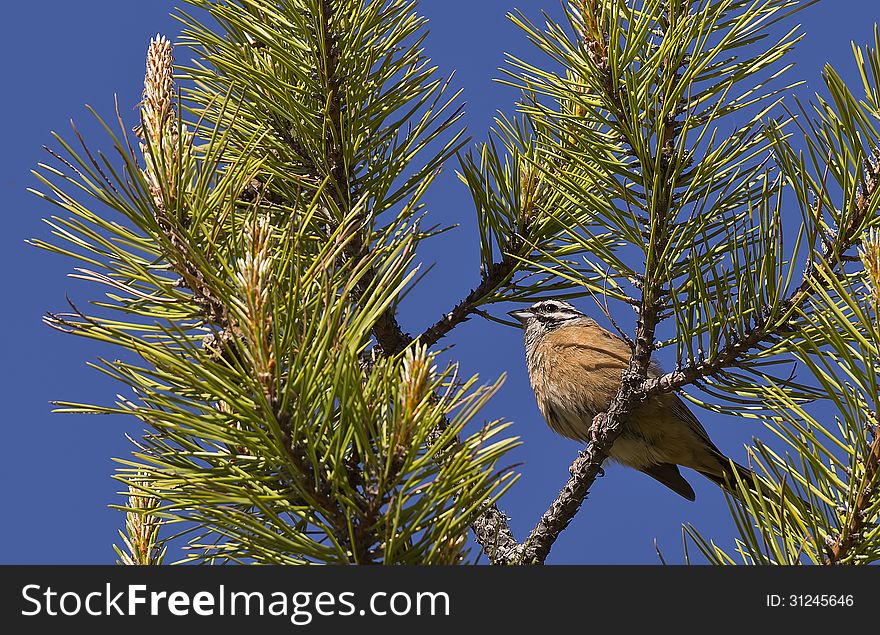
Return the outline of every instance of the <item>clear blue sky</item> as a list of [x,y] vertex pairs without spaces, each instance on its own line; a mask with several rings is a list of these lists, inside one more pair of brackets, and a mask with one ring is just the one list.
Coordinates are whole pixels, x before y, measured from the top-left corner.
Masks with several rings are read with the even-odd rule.
[[[28,171],[46,156],[40,146],[52,143],[50,129],[70,138],[69,118],[74,118],[87,138],[101,139],[83,104],[90,104],[105,116],[112,117],[115,92],[127,117],[139,99],[146,47],[155,32],[176,36],[179,24],[169,17],[176,1],[92,0],[76,3],[51,0],[44,2],[13,3],[4,9],[6,29],[0,45],[4,62],[3,135],[0,180],[4,223],[0,253],[4,282],[2,321],[2,460],[0,464],[0,563],[109,563],[116,559],[111,548],[124,517],[107,506],[119,502],[111,457],[127,455],[130,447],[123,434],[141,430],[136,421],[109,417],[75,417],[50,414],[49,399],[109,403],[120,387],[86,366],[87,360],[115,354],[111,349],[54,332],[39,322],[44,311],[64,309],[66,293],[82,302],[95,296],[95,290],[65,277],[74,263],[24,245],[25,238],[48,235],[39,218],[56,212],[24,190],[37,184]],[[655,563],[654,538],[669,562],[682,561],[681,523],[692,522],[723,546],[730,546],[734,530],[719,489],[692,472],[687,474],[698,495],[691,504],[641,474],[611,466],[554,549],[549,562],[588,563]],[[529,531],[564,482],[578,445],[554,436],[543,423],[527,381],[519,332],[476,319],[458,327],[448,341],[465,374],[478,373],[489,381],[508,371],[508,382],[485,413],[486,418],[505,417],[514,420],[513,430],[525,443],[509,460],[523,463],[521,479],[502,504],[519,539]],[[482,140],[497,108],[511,113],[516,93],[493,82],[506,51],[533,58],[526,40],[503,16],[517,6],[536,17],[540,7],[557,10],[557,0],[422,0],[421,11],[431,19],[428,51],[444,72],[456,70],[456,86],[464,88],[470,135]],[[478,242],[470,196],[454,178],[451,164],[429,199],[434,221],[462,226],[427,245],[420,256],[427,262],[439,261],[429,278],[409,298],[400,316],[405,329],[416,334],[454,304],[478,282]],[[808,82],[796,92],[804,98],[820,87],[819,70],[828,61],[855,83],[850,42],[867,43],[880,16],[877,0],[826,0],[799,15],[807,36],[793,56],[794,74]],[[698,412],[720,448],[742,463],[744,442],[764,431],[758,423]]]

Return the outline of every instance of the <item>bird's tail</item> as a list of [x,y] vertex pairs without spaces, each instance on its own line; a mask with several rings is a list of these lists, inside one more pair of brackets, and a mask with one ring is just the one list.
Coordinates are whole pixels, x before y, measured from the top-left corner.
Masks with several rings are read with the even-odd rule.
[[714,482],[730,494],[739,497],[740,493],[738,482],[742,482],[747,488],[754,492],[766,491],[770,487],[762,482],[759,476],[749,469],[721,455],[718,458],[719,468],[718,472],[698,470],[702,475]]
[[[721,469],[719,473],[712,473],[704,471],[699,472],[705,476],[737,499],[742,500],[742,493],[739,485],[740,481],[749,490],[764,497],[775,504],[781,503],[779,487],[763,479],[753,471],[722,455],[720,459]],[[783,484],[781,497],[794,502],[800,502],[809,509],[808,504],[798,497],[787,484]]]

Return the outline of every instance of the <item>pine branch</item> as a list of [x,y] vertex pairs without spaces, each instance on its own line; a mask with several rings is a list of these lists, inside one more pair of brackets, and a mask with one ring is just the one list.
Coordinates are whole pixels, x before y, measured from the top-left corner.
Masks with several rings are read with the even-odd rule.
[[[460,563],[473,514],[503,493],[514,479],[496,463],[516,440],[492,440],[507,424],[488,421],[475,435],[463,432],[500,385],[478,386],[476,377],[460,381],[452,368],[439,375],[425,347],[418,347],[420,371],[407,378],[399,370],[413,368],[411,339],[396,322],[394,307],[412,278],[413,245],[423,235],[409,229],[436,169],[460,148],[460,132],[437,153],[432,146],[457,122],[458,112],[441,120],[454,98],[443,104],[445,87],[421,53],[421,20],[408,2],[339,3],[334,0],[315,0],[306,7],[192,1],[210,12],[226,35],[183,17],[201,61],[179,71],[196,86],[184,89],[186,110],[198,120],[189,129],[175,110],[170,43],[154,42],[140,128],[143,158],[106,126],[126,171],[117,170],[101,155],[80,157],[66,144],[72,176],[46,166],[47,199],[72,214],[72,219],[54,219],[57,235],[83,252],[40,244],[106,269],[109,275],[81,269],[79,276],[114,289],[98,306],[127,313],[123,321],[78,314],[55,320],[76,334],[126,349],[136,361],[102,360],[101,370],[134,390],[135,400],[120,397],[112,407],[60,402],[58,411],[134,415],[154,430],[119,479],[161,502],[162,518],[187,521],[191,561]],[[54,176],[124,215],[135,228],[101,217],[55,185]],[[264,13],[268,25],[290,38],[254,52],[242,36]],[[129,560],[147,560],[146,534],[131,525]],[[362,348],[372,338],[377,342],[375,366],[359,365]],[[424,151],[432,158],[413,173],[410,162]]]
[[[174,108],[175,94],[173,79],[173,48],[171,42],[163,36],[151,40],[147,57],[142,106],[142,122],[134,131],[142,139],[141,148],[146,164],[143,172],[156,208],[156,222],[170,248],[165,255],[171,267],[181,278],[181,284],[192,292],[194,301],[201,309],[206,320],[220,329],[221,339],[231,339],[236,328],[229,309],[215,296],[203,274],[191,260],[189,246],[179,231],[179,221],[171,211],[177,208],[181,183],[175,178],[172,167],[180,161],[179,151],[189,152],[189,140],[184,129],[184,139],[180,139],[180,122]],[[101,168],[92,160],[96,168]]]
[[[876,412],[870,411],[868,415],[868,430],[873,436],[873,441],[863,458],[864,472],[855,494],[855,499],[845,523],[836,540],[827,545],[823,562],[827,565],[837,564],[845,560],[864,538],[862,531],[865,526],[869,509],[873,506],[880,491],[877,486],[877,478],[880,471],[880,427],[876,422]],[[871,231],[863,241],[863,249],[859,255],[864,268],[867,286],[873,298],[875,320],[880,308],[880,242],[875,231]]]
[[[331,129],[325,139],[326,152],[331,161],[330,174],[335,181],[331,193],[338,208],[344,211],[350,191],[350,178],[346,175],[342,152],[338,140],[343,138],[342,122],[343,102],[342,86],[338,76],[338,62],[335,52],[337,48],[330,26],[331,4],[329,0],[322,0],[322,33],[328,54],[320,69],[324,80],[330,90],[328,116]],[[380,316],[372,328],[381,356],[392,357],[399,355],[413,343],[414,338],[404,332],[396,318],[395,308],[392,303]],[[487,552],[492,544],[517,544],[508,525],[506,516],[493,504],[488,507],[472,526],[477,540]],[[510,273],[514,266],[513,258],[505,257],[491,277],[486,279],[469,297],[475,302],[494,290]],[[453,312],[458,319],[449,321],[443,326],[435,326],[417,340],[429,347],[469,315],[476,306],[463,303]],[[346,257],[358,263],[366,261],[370,255],[370,246],[357,231],[346,249]],[[364,303],[366,289],[371,288],[375,279],[375,271],[370,267],[366,267],[354,294],[359,303]],[[366,518],[378,516],[378,508],[372,507],[364,510]],[[444,419],[441,430],[448,425],[448,420]]]
[[[659,57],[653,69],[665,77],[659,84],[659,113],[648,107],[645,114],[610,71],[607,26],[597,17],[595,0],[577,0],[582,22],[578,28],[600,81],[589,83],[600,96],[602,114],[615,134],[615,151],[636,157],[635,164],[627,159],[627,174],[640,174],[635,196],[641,196],[646,215],[631,214],[634,235],[639,248],[645,247],[645,274],[634,281],[641,298],[632,301],[638,315],[630,360],[607,411],[593,418],[590,442],[570,467],[571,477],[522,545],[510,530],[506,515],[494,505],[484,505],[488,497],[460,508],[481,511],[470,525],[492,564],[543,564],[559,535],[574,519],[632,411],[652,395],[677,389],[738,364],[755,349],[789,331],[813,294],[824,291],[823,277],[843,275],[848,250],[858,243],[860,229],[874,210],[868,207],[880,183],[880,166],[869,165],[849,213],[810,257],[799,286],[792,293],[780,292],[735,340],[729,339],[710,358],[704,358],[655,379],[646,378],[654,350],[657,325],[670,315],[670,270],[676,263],[669,247],[682,240],[673,230],[679,210],[676,189],[683,187],[685,96],[675,97],[682,76],[698,67],[678,59],[672,40],[664,42],[671,57]],[[295,169],[307,172],[308,188],[315,188],[317,213],[314,235],[322,237],[325,231],[346,234],[326,259],[327,269],[335,269],[344,278],[351,270],[351,286],[344,287],[346,301],[353,299],[364,318],[353,342],[376,341],[373,360],[362,359],[362,372],[357,367],[358,347],[345,367],[354,370],[348,380],[356,384],[382,377],[377,369],[390,369],[415,341],[426,350],[479,310],[481,305],[499,299],[499,291],[510,283],[535,245],[542,247],[524,204],[510,206],[515,212],[511,221],[506,199],[498,216],[502,221],[491,226],[483,257],[485,271],[481,280],[455,307],[415,338],[404,331],[396,317],[396,302],[408,282],[405,280],[384,298],[379,309],[376,290],[387,289],[384,249],[398,246],[406,255],[418,236],[410,242],[398,232],[393,238],[389,228],[401,228],[412,219],[411,210],[417,209],[418,195],[387,230],[376,232],[375,219],[406,198],[386,196],[382,203],[359,211],[368,180],[359,170],[366,164],[346,136],[352,137],[351,114],[357,86],[346,73],[344,34],[336,29],[349,28],[333,13],[343,9],[335,0],[315,0],[309,39],[318,42],[313,52],[302,48],[301,65],[310,69],[311,91],[318,96],[313,139],[308,130],[298,139],[295,127],[277,131],[298,157]],[[429,420],[413,415],[413,421],[422,421],[417,443],[399,441],[378,447],[382,433],[370,428],[363,436],[333,446],[342,449],[328,462],[327,455],[315,455],[310,444],[294,434],[290,404],[282,406],[273,370],[281,364],[271,355],[234,368],[256,379],[253,388],[262,401],[247,410],[261,425],[270,419],[273,448],[278,442],[282,471],[289,471],[301,499],[286,492],[284,502],[307,508],[298,518],[322,526],[344,562],[375,563],[394,551],[394,536],[383,534],[382,515],[394,500],[386,485],[401,475],[396,448],[437,450],[430,466],[441,472],[457,463],[444,458],[449,455],[445,444],[460,444],[458,436],[469,420],[458,420],[452,405],[429,412]],[[252,317],[236,310],[235,298],[217,299],[223,288],[207,266],[198,242],[192,240],[182,194],[188,194],[185,171],[183,178],[168,167],[181,164],[175,152],[191,152],[174,108],[170,73],[170,44],[158,42],[152,66],[148,65],[144,120],[138,133],[144,143],[145,175],[156,218],[149,219],[149,232],[160,240],[160,251],[205,318],[198,326],[211,326],[222,342],[212,344],[208,335],[202,345],[219,351],[246,351],[249,335],[264,354],[282,329],[273,330],[270,308],[254,309]],[[877,490],[874,484],[880,471],[880,431],[875,436],[864,461],[865,471],[840,534],[828,550],[828,565],[854,558],[866,520],[865,513],[875,505]],[[262,201],[295,208],[293,187],[271,189],[272,169],[255,178],[237,196],[258,210]],[[663,39],[672,32],[677,12],[690,3],[670,0],[657,33]],[[438,405],[443,398],[440,382],[427,387],[418,402]],[[236,435],[223,432],[217,441],[225,461],[224,449],[236,447]],[[371,469],[378,457],[389,461],[381,478]],[[441,153],[424,169],[426,175],[450,155]],[[133,560],[148,552],[146,546],[128,546]],[[455,530],[456,541],[468,530],[463,521],[471,518],[462,516]],[[386,185],[402,172],[380,169]],[[466,502],[468,492],[462,489],[445,499]],[[359,434],[362,419],[344,408]],[[586,116],[587,106],[576,105],[574,115]],[[153,299],[134,288],[129,292],[140,299]],[[287,544],[285,553],[309,554]],[[320,419],[335,426],[335,412]],[[544,199],[543,208],[556,212],[558,207]],[[497,262],[491,252],[497,244],[502,256]],[[434,525],[443,541],[446,525]],[[192,318],[192,304],[184,303],[188,318]],[[110,328],[95,339],[117,334]],[[467,482],[455,471],[455,483]],[[170,374],[185,366],[161,370]],[[142,370],[119,366],[128,373]],[[559,180],[576,177],[567,172]],[[96,171],[102,168],[89,156]],[[120,285],[108,276],[105,283]],[[304,138],[318,143],[302,144]]]
[[[190,289],[207,322],[218,328],[221,342],[205,341],[209,348],[222,352],[240,336],[229,309],[215,295],[199,269],[187,256],[189,247],[168,212],[176,202],[167,198],[176,195],[173,182],[166,178],[164,166],[177,158],[171,155],[156,159],[157,152],[177,152],[178,121],[173,107],[172,50],[170,42],[163,37],[151,43],[148,54],[143,107],[143,124],[137,131],[147,143],[141,145],[148,165],[144,171],[157,209],[157,223],[171,247],[165,254],[174,270],[181,276],[183,285]],[[289,420],[288,413],[277,411],[273,415],[282,425],[284,449],[298,473],[293,474],[300,486],[315,502],[319,513],[326,515],[341,543],[349,546],[353,562],[360,564],[374,563],[375,555],[370,548],[377,541],[371,530],[377,519],[377,506],[374,501],[358,498],[360,517],[350,521],[334,496],[329,482],[311,463],[304,449],[296,447],[284,422]],[[336,72],[335,43],[329,29],[330,3],[326,1],[322,4],[325,31],[322,35],[329,44],[321,71],[330,89],[330,118],[334,128],[328,131],[325,141],[331,175],[339,181],[347,182],[341,151],[337,143],[341,129],[340,115],[342,102]],[[259,180],[254,179],[243,190],[239,197],[242,201],[257,200],[264,195],[271,202],[278,202]],[[360,296],[375,283],[375,273],[366,268],[364,277],[358,286]],[[333,189],[334,202],[340,210],[347,213],[341,189]],[[349,248],[353,252],[362,253],[360,233],[355,232]],[[275,405],[275,400],[269,396],[268,402]],[[362,263],[358,256],[356,266]]]
[[860,241],[859,230],[865,218],[870,212],[869,206],[870,200],[880,183],[880,163],[873,167],[862,191],[855,199],[854,211],[846,227],[835,236],[835,240],[827,243],[819,260],[811,259],[807,266],[801,283],[782,304],[782,319],[777,321],[761,320],[742,337],[725,345],[710,359],[698,361],[645,382],[643,400],[655,394],[675,390],[700,379],[714,374],[731,365],[762,342],[785,331],[796,314],[796,310],[811,296],[817,285],[821,284],[821,278],[815,274],[819,267],[827,266],[832,273],[847,261],[846,253]]
[[865,460],[865,470],[861,480],[854,505],[849,511],[849,516],[837,539],[828,549],[825,565],[831,565],[838,564],[846,559],[852,549],[858,542],[860,533],[865,524],[865,515],[875,502],[878,492],[876,485],[877,474],[880,470],[880,426],[875,425],[873,429],[874,439],[867,453]]
[[[351,175],[347,173],[340,140],[344,138],[342,115],[345,104],[344,85],[339,77],[338,43],[330,25],[333,8],[330,0],[322,0],[320,21],[321,37],[326,55],[318,60],[319,75],[328,92],[328,103],[325,120],[328,124],[324,140],[324,153],[328,161],[326,171],[331,180],[328,191],[334,205],[343,217],[349,209],[352,192]],[[415,340],[404,331],[397,320],[395,307],[392,303],[378,318],[373,325],[372,332],[377,344],[374,354],[385,357],[393,357],[402,354]],[[356,301],[362,305],[369,300],[368,292],[377,277],[373,266],[360,266],[373,258],[373,248],[362,229],[354,232],[345,249],[345,259],[362,272],[353,294]],[[508,525],[506,516],[493,503],[472,525],[477,540],[488,552],[492,544],[517,544]],[[285,128],[277,131],[302,162],[301,169],[319,182],[324,179],[324,174]],[[370,518],[377,518],[379,507],[362,497],[357,501],[364,516],[354,529],[355,536],[362,536]],[[368,489],[357,457],[352,456],[345,471],[353,489]],[[265,184],[256,179],[244,193],[253,198],[259,194],[278,204],[284,199],[266,190]],[[468,307],[465,315],[447,325],[442,334],[438,334],[430,340],[431,345],[465,317],[474,307]],[[371,372],[373,361],[365,357],[361,362],[365,372]],[[433,437],[438,437],[449,424],[448,417],[444,419]],[[490,283],[481,284],[480,299],[496,287],[487,288]],[[512,259],[505,259],[498,269],[513,269]],[[369,554],[361,550],[357,562],[367,562]],[[495,278],[500,279],[500,274],[496,273]]]

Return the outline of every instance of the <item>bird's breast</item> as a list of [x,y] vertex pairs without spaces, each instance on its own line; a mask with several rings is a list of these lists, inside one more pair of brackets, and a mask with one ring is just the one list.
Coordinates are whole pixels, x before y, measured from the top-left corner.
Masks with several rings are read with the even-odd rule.
[[607,410],[619,387],[621,375],[631,356],[629,348],[624,342],[595,325],[575,325],[560,328],[547,333],[531,346],[527,343],[527,361],[530,379],[541,411],[551,428],[564,436],[579,440],[587,440],[594,416]]
[[607,409],[619,383],[620,369],[611,368],[606,364],[592,364],[588,361],[569,355],[552,355],[554,351],[536,349],[529,360],[529,377],[541,412],[551,429],[564,436],[578,440],[588,440],[590,426],[594,417]]

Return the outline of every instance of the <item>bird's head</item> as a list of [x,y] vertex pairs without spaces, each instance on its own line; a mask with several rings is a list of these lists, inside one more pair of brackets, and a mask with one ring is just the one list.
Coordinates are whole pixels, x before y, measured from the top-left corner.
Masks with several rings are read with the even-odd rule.
[[527,339],[535,337],[563,326],[574,324],[595,324],[594,320],[583,313],[567,302],[554,299],[547,299],[539,301],[527,308],[512,311],[507,314],[519,321],[525,330]]

